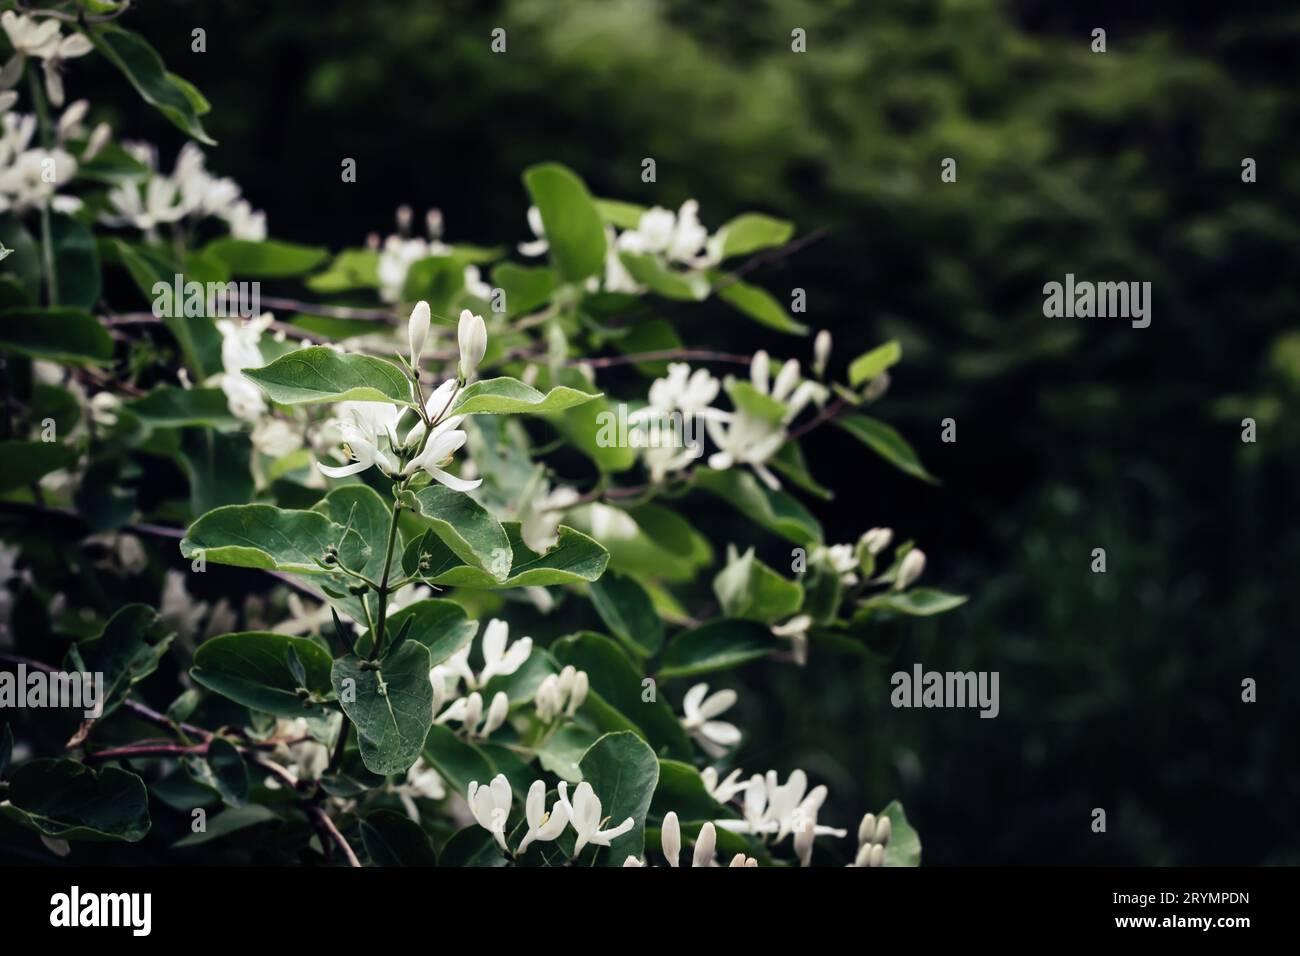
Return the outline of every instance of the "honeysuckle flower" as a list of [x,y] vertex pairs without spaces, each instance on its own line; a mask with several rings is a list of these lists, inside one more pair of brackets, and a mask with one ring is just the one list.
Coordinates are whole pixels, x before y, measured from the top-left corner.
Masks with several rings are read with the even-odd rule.
[[757,867],[758,865],[756,858],[747,856],[743,853],[737,853],[732,859],[729,865],[730,868],[741,867]]
[[644,866],[643,862],[633,855],[629,855],[624,862],[623,866],[624,868],[633,867],[642,867]]
[[792,646],[792,654],[796,663],[801,666],[805,665],[807,661],[808,641],[808,633],[813,623],[812,617],[806,614],[801,614],[793,617],[782,624],[771,626],[770,630],[773,635],[790,641]]
[[740,781],[741,769],[737,768],[732,770],[723,781],[718,780],[718,771],[713,767],[708,767],[700,772],[707,792],[716,802],[724,804],[730,802],[736,795],[745,791],[750,785],[750,781]]
[[486,353],[487,343],[486,325],[482,317],[474,314],[465,308],[461,313],[458,324],[458,342],[460,354],[459,371],[461,379],[467,380],[473,376]]
[[484,660],[484,666],[477,679],[477,685],[482,686],[495,676],[507,676],[516,672],[531,654],[533,643],[531,637],[524,637],[508,645],[509,635],[509,626],[505,621],[493,618],[484,630],[481,647]]
[[549,842],[559,837],[569,823],[569,811],[565,803],[557,798],[548,814],[545,807],[546,786],[544,780],[538,779],[531,785],[526,798],[525,813],[528,829],[515,854],[522,854],[534,841]]
[[531,241],[519,243],[518,250],[523,256],[534,257],[546,254],[549,249],[549,243],[545,235],[544,226],[539,209],[535,206],[530,206],[527,211],[527,222],[535,238]]
[[707,232],[698,219],[698,202],[694,199],[685,201],[676,214],[669,210],[656,206],[642,213],[635,230],[627,230],[618,237],[617,248],[633,253],[662,256],[665,260],[682,263],[697,269],[707,268],[720,261],[722,249],[722,233],[710,240]]
[[842,584],[849,586],[857,583],[858,579],[856,572],[859,564],[855,546],[851,544],[838,544],[823,547],[816,550],[813,555],[814,559],[823,558],[834,572],[839,575]]
[[526,546],[537,554],[545,554],[558,543],[558,529],[563,511],[579,502],[580,496],[574,488],[561,486],[552,489],[540,473],[526,484],[522,492],[518,514],[521,524],[521,535]]
[[399,474],[399,465],[390,453],[381,449],[380,443],[386,436],[392,445],[396,445],[394,430],[400,411],[397,406],[381,402],[360,402],[349,401],[339,403],[338,407],[343,416],[333,422],[340,434],[347,454],[353,463],[339,467],[329,466],[317,461],[317,468],[329,478],[343,478],[359,473],[374,465],[390,476]]
[[832,350],[832,336],[828,330],[822,329],[817,334],[814,340],[814,360],[813,367],[815,375],[819,378],[824,377],[826,369]]
[[421,357],[427,341],[431,323],[431,311],[427,301],[421,300],[413,308],[408,321],[408,342],[410,350],[410,363],[413,369],[418,369]]
[[466,291],[471,295],[484,300],[490,300],[493,293],[493,286],[481,278],[480,269],[476,266],[471,264],[465,266],[463,272],[463,280]]
[[444,712],[435,718],[434,723],[440,725],[452,721],[459,722],[470,736],[481,720],[483,711],[483,704],[482,695],[476,690],[467,696],[456,699]]
[[477,781],[471,781],[468,790],[468,801],[471,812],[477,823],[492,834],[503,851],[509,852],[505,840],[504,828],[512,805],[513,794],[507,778],[502,774],[498,774],[488,785],[480,786]]
[[24,56],[42,58],[53,55],[59,46],[60,38],[60,23],[52,18],[40,20],[10,11],[5,11],[0,17],[0,22],[16,54]]
[[159,606],[159,617],[168,627],[186,640],[191,640],[198,635],[200,626],[208,611],[208,602],[194,599],[188,592],[185,582],[186,574],[170,568],[166,573]]
[[751,383],[757,391],[778,401],[787,407],[782,422],[788,424],[811,402],[824,403],[829,394],[827,387],[815,381],[802,379],[799,362],[794,359],[787,360],[778,372],[774,380],[770,379],[770,356],[761,350],[754,355],[750,368]]
[[723,689],[708,697],[708,684],[700,683],[690,688],[684,696],[682,726],[699,744],[706,753],[715,758],[722,756],[728,748],[740,742],[741,731],[731,723],[713,719],[736,704],[737,694],[733,689]]
[[635,822],[630,816],[612,829],[600,829],[604,821],[601,802],[588,782],[584,781],[577,785],[571,803],[567,794],[567,783],[561,779],[558,785],[559,798],[570,818],[571,823],[577,835],[573,855],[575,859],[587,845],[609,846],[612,840],[631,830]]
[[[271,759],[282,765],[295,782],[318,780],[328,767],[330,756],[329,748],[320,742],[309,738],[307,721],[302,718],[281,718],[277,720],[273,737],[277,742],[270,754]],[[266,778],[265,784],[268,789],[280,789],[282,783],[275,776]]]
[[708,466],[715,470],[725,470],[738,465],[748,465],[770,489],[779,490],[780,482],[765,463],[786,442],[786,433],[784,428],[742,410],[737,410],[728,423],[705,418],[706,427],[710,436],[720,449],[709,457]]
[[241,199],[229,206],[224,217],[233,238],[240,240],[255,242],[265,241],[267,235],[266,214],[262,211],[255,211],[247,200]]
[[161,224],[175,222],[182,218],[186,212],[175,183],[166,177],[152,176],[144,186],[143,197],[140,183],[132,181],[125,182],[107,192],[107,199],[114,212],[101,214],[100,221],[111,226],[127,225],[147,233],[152,232]]
[[417,797],[437,800],[445,797],[446,793],[441,777],[437,770],[428,766],[421,757],[409,768],[404,782],[392,788],[392,792],[397,795],[411,820],[420,823],[420,814],[415,800]]
[[823,785],[807,792],[807,775],[801,770],[795,769],[782,785],[775,771],[770,771],[764,776],[754,775],[746,791],[742,806],[742,820],[729,819],[716,821],[717,826],[730,832],[754,834],[777,843],[792,832],[799,833],[806,829],[814,836],[845,836],[847,831],[815,823],[817,814],[828,793]]
[[589,680],[586,672],[577,670],[571,665],[566,665],[558,675],[550,674],[540,684],[534,698],[537,715],[544,722],[548,722],[563,714],[571,718],[585,700],[589,690]]
[[289,422],[283,419],[267,417],[257,421],[250,435],[250,442],[257,451],[272,458],[280,458],[302,447],[302,437],[299,431]]
[[483,725],[476,735],[471,729],[471,735],[487,737],[503,725],[508,715],[509,707],[509,699],[507,694],[501,690],[494,695]]
[[694,846],[692,862],[692,867],[708,867],[713,865],[716,847],[716,828],[712,822],[705,822],[701,827]]
[[669,363],[667,376],[655,380],[650,387],[648,405],[629,416],[629,421],[640,421],[658,418],[667,418],[677,411],[686,421],[698,417],[726,420],[731,417],[729,413],[711,406],[721,390],[721,382],[702,367],[693,371],[688,363]]
[[878,821],[874,814],[868,813],[863,816],[858,829],[858,837],[859,849],[851,866],[862,868],[883,866],[886,849],[892,832],[892,826],[888,817],[882,817]]
[[900,563],[893,586],[894,590],[901,591],[908,587],[919,578],[925,567],[926,557],[923,551],[914,548],[907,553]]
[[681,833],[677,815],[674,811],[670,811],[664,815],[661,830],[661,847],[669,866],[677,868],[679,864],[679,854],[681,846]]
[[891,528],[874,527],[863,533],[859,541],[859,545],[872,555],[877,555],[889,545],[894,535]]
[[48,202],[55,211],[70,212],[80,208],[81,202],[75,197],[55,195],[58,188],[70,182],[74,176],[78,165],[74,157],[58,147],[48,150],[41,148],[28,149],[17,154],[6,167],[0,170],[0,211],[10,210],[18,212],[44,207]]

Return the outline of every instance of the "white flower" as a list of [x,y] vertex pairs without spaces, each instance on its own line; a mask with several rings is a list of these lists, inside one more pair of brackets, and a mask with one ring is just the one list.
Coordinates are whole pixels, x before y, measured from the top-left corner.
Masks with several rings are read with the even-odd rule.
[[478,677],[478,686],[484,685],[494,676],[507,676],[516,672],[530,656],[533,643],[531,637],[523,637],[508,646],[509,626],[505,621],[493,618],[488,624],[483,635],[481,648],[484,660],[484,666]]
[[172,569],[166,572],[159,608],[159,616],[166,625],[186,639],[191,639],[197,635],[201,623],[207,613],[209,604],[205,601],[196,601],[189,594],[185,585],[185,576],[182,572]]
[[530,206],[527,211],[527,219],[529,226],[535,237],[534,240],[518,244],[518,250],[521,255],[532,257],[543,255],[549,250],[549,244],[545,236],[544,226],[539,209],[535,206]]
[[458,428],[465,416],[453,416],[435,425],[421,453],[411,460],[401,471],[401,475],[410,475],[422,469],[437,481],[457,491],[468,492],[482,485],[482,479],[466,479],[452,475],[444,470],[444,466],[450,463],[455,452],[465,445],[468,433]]
[[778,401],[787,407],[782,423],[789,424],[811,401],[821,405],[829,395],[829,390],[822,384],[814,381],[802,379],[799,362],[794,359],[787,360],[782,366],[774,380],[769,380],[771,359],[766,352],[761,350],[754,355],[750,368],[751,383],[757,391]]
[[823,558],[834,572],[839,575],[842,584],[849,586],[857,583],[858,579],[856,573],[859,565],[855,546],[851,544],[839,544],[819,548],[813,555],[814,559]]
[[831,334],[827,329],[822,329],[817,334],[814,341],[814,372],[819,378],[824,376],[832,349],[832,339]]
[[684,696],[682,726],[699,744],[706,753],[715,758],[722,756],[727,748],[740,742],[741,731],[731,723],[713,719],[736,704],[737,694],[733,689],[723,689],[708,697],[708,684],[700,683],[690,688]]
[[0,170],[0,211],[11,209],[18,212],[41,207],[50,202],[57,211],[68,211],[80,207],[80,201],[72,197],[56,197],[55,193],[59,186],[71,181],[77,171],[77,162],[69,153],[57,147],[50,150],[35,148],[19,153],[8,166]]
[[888,528],[874,527],[863,533],[858,544],[863,547],[872,555],[877,555],[889,545],[893,537],[892,529]]
[[445,797],[446,793],[441,777],[435,768],[427,766],[421,757],[408,770],[405,782],[392,788],[392,792],[398,796],[410,819],[419,824],[420,816],[415,800],[417,797],[437,800]]
[[398,407],[387,403],[346,401],[339,403],[338,409],[345,417],[336,420],[332,423],[340,432],[345,451],[353,461],[342,467],[328,466],[318,461],[317,468],[329,478],[341,478],[356,474],[376,464],[389,476],[398,474],[399,466],[390,453],[380,449],[380,441],[387,436],[391,446],[396,444],[394,429],[400,412]]
[[737,853],[729,864],[729,868],[742,867],[757,867],[758,863],[756,858],[747,856],[743,853]]
[[[271,756],[277,763],[281,763],[295,782],[317,780],[328,767],[330,756],[329,748],[317,740],[309,738],[307,721],[302,718],[287,719],[281,717],[276,723],[274,738],[277,742]],[[280,789],[280,781],[274,777],[268,777],[265,782],[268,789]]]
[[463,280],[466,291],[471,295],[484,300],[490,300],[493,294],[493,287],[488,283],[482,280],[480,271],[477,266],[471,264],[464,267],[463,274]]
[[483,318],[473,314],[470,310],[466,309],[461,312],[458,325],[458,342],[460,354],[459,373],[462,379],[467,380],[474,375],[486,352],[487,344],[487,332]]
[[[816,816],[827,795],[826,787],[820,786],[807,793],[807,777],[803,771],[795,769],[784,784],[780,784],[775,771],[770,771],[764,776],[754,775],[743,799],[743,820],[716,820],[718,827],[734,832],[760,835],[778,842],[792,832],[798,834],[808,830],[811,834],[806,840],[825,835],[843,837],[847,831],[817,824]],[[811,852],[801,841],[800,848],[805,852]]]
[[518,846],[516,854],[522,854],[530,844],[536,841],[549,842],[559,837],[569,822],[569,813],[567,804],[558,798],[548,814],[545,808],[546,784],[539,778],[531,785],[526,798],[525,815],[528,826],[528,830]]
[[862,868],[883,866],[886,849],[892,832],[892,826],[889,818],[883,817],[878,820],[873,814],[867,813],[863,817],[858,830],[859,849],[851,866]]
[[[495,694],[488,708],[487,715],[483,718],[483,697],[476,691],[467,696],[457,699],[440,715],[436,718],[435,723],[442,724],[452,720],[460,722],[467,738],[486,738],[503,725],[508,715],[509,707],[508,695],[504,692],[500,691]],[[482,727],[478,727],[481,717],[483,721]]]
[[386,612],[386,617],[391,617],[395,612],[416,602],[428,599],[432,596],[432,590],[427,586],[412,583],[406,585],[394,592],[389,597]]
[[711,407],[711,403],[717,398],[722,384],[704,368],[696,369],[693,373],[688,363],[669,363],[667,376],[654,380],[649,391],[649,404],[629,417],[634,420],[658,417],[666,418],[675,411],[688,420],[697,416],[725,420],[731,416],[722,410]]
[[800,614],[791,618],[783,624],[770,626],[772,635],[792,641],[792,652],[795,662],[801,666],[807,663],[808,633],[813,623],[813,619],[808,614]]
[[[302,437],[290,422],[283,419],[267,417],[257,421],[250,436],[250,441],[256,450],[272,458],[280,458],[302,447]],[[229,392],[227,392],[228,403],[231,401]]]
[[661,847],[668,864],[672,867],[677,868],[679,864],[679,855],[681,844],[681,836],[678,818],[673,810],[664,815],[661,830]]
[[413,369],[418,369],[421,357],[429,335],[431,320],[431,311],[427,301],[421,300],[416,304],[411,313],[408,324],[408,342],[410,349],[410,363]]
[[238,240],[257,242],[265,241],[267,234],[266,214],[262,211],[254,211],[250,203],[246,200],[241,199],[229,206],[224,216],[232,237]]
[[894,589],[900,591],[905,589],[917,580],[923,572],[926,562],[926,557],[923,551],[914,548],[907,553],[900,563],[894,583]]
[[505,840],[504,830],[513,800],[513,794],[507,779],[503,774],[498,774],[489,785],[481,786],[475,781],[471,782],[468,789],[468,802],[472,815],[478,824],[492,833],[503,851],[508,851]]
[[521,535],[526,546],[537,554],[545,554],[558,543],[558,530],[563,510],[578,503],[580,496],[575,489],[563,486],[552,489],[538,471],[523,488],[518,515],[521,523]]
[[558,785],[559,798],[569,816],[577,837],[573,854],[575,859],[587,845],[609,846],[611,841],[632,829],[635,821],[630,816],[612,829],[600,829],[603,822],[601,802],[588,782],[584,781],[577,785],[571,804],[567,795],[567,783],[561,779]]
[[154,175],[145,184],[143,197],[140,184],[133,181],[125,182],[109,191],[106,198],[115,212],[102,214],[99,220],[108,225],[127,225],[145,232],[150,232],[160,224],[175,222],[182,218],[186,212],[175,183],[165,177]]
[[701,771],[701,777],[708,793],[715,801],[725,804],[738,794],[743,792],[751,785],[750,781],[738,782],[742,772],[739,768],[733,769],[723,781],[719,782],[717,769],[713,767],[708,767]]
[[701,827],[693,851],[692,867],[708,867],[713,865],[716,846],[716,830],[713,822],[705,822]]
[[626,859],[623,865],[623,868],[628,868],[630,867],[637,868],[645,866],[635,855],[629,855]]
[[723,237],[721,233],[711,239],[698,218],[698,202],[693,199],[685,201],[676,214],[661,207],[654,207],[642,213],[635,230],[628,230],[618,237],[617,248],[636,254],[661,256],[664,260],[682,263],[694,269],[704,269],[716,264],[721,258]]
[[58,20],[52,18],[40,20],[17,14],[11,11],[5,11],[0,17],[0,23],[8,37],[16,53],[21,55],[42,58],[54,55],[59,45],[60,37],[60,26]]
[[539,720],[549,722],[562,714],[572,717],[585,700],[589,690],[589,680],[586,672],[577,670],[571,665],[566,665],[559,675],[551,674],[546,677],[539,686],[534,698],[534,702]]

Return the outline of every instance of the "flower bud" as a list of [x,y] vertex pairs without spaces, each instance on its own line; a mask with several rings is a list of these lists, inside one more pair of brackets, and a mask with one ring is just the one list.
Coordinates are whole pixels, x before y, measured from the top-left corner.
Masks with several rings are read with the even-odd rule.
[[888,845],[892,831],[892,827],[890,819],[886,817],[880,819],[876,827],[874,843],[883,847]]
[[458,341],[460,353],[460,377],[467,380],[475,373],[486,352],[487,344],[487,335],[485,323],[482,317],[475,315],[466,309],[461,312],[458,327]]
[[900,591],[905,589],[920,577],[925,567],[926,559],[924,552],[919,549],[913,549],[906,554],[899,566],[894,584],[894,589]]
[[824,329],[819,331],[814,341],[814,360],[813,367],[816,377],[821,378],[824,374],[830,357],[832,346],[832,337],[828,330]]
[[676,813],[671,811],[664,815],[661,831],[661,844],[662,850],[670,866],[676,868],[679,864],[679,854],[681,843],[680,827]]
[[692,867],[706,867],[711,865],[715,853],[716,841],[716,830],[712,822],[705,822],[701,828],[695,844]]
[[892,529],[876,527],[869,530],[862,535],[860,541],[872,555],[877,555],[891,543],[893,535]]
[[509,706],[508,694],[499,691],[494,696],[488,711],[487,717],[480,735],[486,737],[503,725],[508,714]]
[[861,821],[858,830],[858,842],[860,846],[868,845],[874,842],[874,837],[876,829],[876,819],[873,813],[866,813]]
[[572,717],[586,700],[589,689],[589,679],[586,671],[578,671],[570,695],[566,715]]
[[408,338],[410,349],[410,361],[413,370],[418,370],[420,359],[428,338],[431,321],[431,312],[428,302],[421,300],[416,305],[411,313],[408,325]]

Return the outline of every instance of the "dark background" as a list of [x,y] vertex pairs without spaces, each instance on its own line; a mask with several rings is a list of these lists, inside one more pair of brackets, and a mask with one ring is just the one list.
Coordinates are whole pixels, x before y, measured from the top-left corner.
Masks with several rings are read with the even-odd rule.
[[[241,183],[276,237],[340,248],[390,230],[397,205],[443,209],[449,240],[506,245],[528,237],[521,170],[553,158],[574,168],[598,195],[669,207],[695,196],[711,229],[751,208],[830,230],[828,238],[751,276],[786,301],[793,286],[808,290],[808,322],[835,333],[834,369],[891,336],[906,355],[878,412],[908,434],[941,487],[910,481],[829,428],[805,443],[814,472],[838,497],[816,508],[833,540],[852,540],[870,525],[890,525],[928,551],[927,583],[972,595],[968,606],[907,631],[888,662],[815,651],[806,670],[758,665],[738,674],[745,771],[802,767],[832,790],[824,819],[852,826],[861,810],[900,796],[923,839],[925,863],[1300,863],[1295,564],[1300,348],[1296,319],[1300,9],[1283,3],[805,2],[235,2],[170,3],[148,0],[126,19],[212,101],[210,166]],[[972,711],[891,709],[888,675],[916,660],[933,670],[999,670],[1002,715],[983,721]],[[1155,300],[1149,329],[1117,319],[1044,319],[1041,286],[1068,273],[1090,280],[1151,281]],[[127,93],[120,77],[88,60],[68,72],[69,95],[117,106],[116,135],[159,141],[168,169],[181,137]],[[809,358],[810,346],[705,307],[678,315],[687,341]],[[722,539],[753,534],[713,508],[694,517]],[[505,27],[509,52],[491,55],[489,32]],[[940,183],[939,162],[958,159],[958,183]],[[790,29],[807,30],[808,53],[790,53]],[[1108,810],[1108,833],[1090,832],[1092,807]],[[1259,703],[1240,701],[1242,678],[1259,681]],[[1260,441],[1242,444],[1240,420],[1255,417]],[[641,158],[656,158],[658,183],[640,182]],[[1107,29],[1108,53],[1089,51],[1092,28]],[[357,159],[358,182],[340,183],[342,158]],[[1089,572],[1094,547],[1107,549],[1107,574]],[[1245,156],[1258,161],[1258,183],[1240,181]],[[957,443],[939,441],[944,417],[957,420]],[[190,52],[193,28],[207,30],[207,53]],[[782,548],[766,539],[764,556],[779,567]]]

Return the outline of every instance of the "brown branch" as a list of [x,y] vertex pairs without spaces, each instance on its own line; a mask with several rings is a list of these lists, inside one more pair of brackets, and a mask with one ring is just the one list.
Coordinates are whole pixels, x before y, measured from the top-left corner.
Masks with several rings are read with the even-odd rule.
[[308,813],[342,851],[351,867],[360,868],[361,864],[354,852],[346,840],[323,809],[318,806],[312,806],[307,809]]

